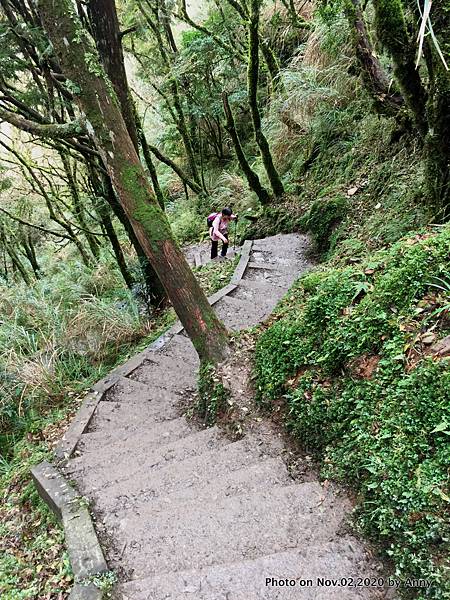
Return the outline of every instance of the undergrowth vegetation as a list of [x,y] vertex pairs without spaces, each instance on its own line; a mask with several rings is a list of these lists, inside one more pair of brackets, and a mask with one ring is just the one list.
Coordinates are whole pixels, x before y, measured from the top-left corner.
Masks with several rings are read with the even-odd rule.
[[[371,101],[356,73],[355,62],[348,25],[344,16],[337,16],[329,23],[316,16],[314,31],[282,73],[283,92],[272,99],[265,123],[272,148],[286,185],[287,197],[283,203],[259,211],[259,222],[247,232],[257,237],[284,231],[298,230],[311,232],[322,259],[331,258],[335,253],[350,257],[354,251],[359,256],[394,243],[409,231],[428,223],[432,215],[426,199],[421,151],[414,137],[401,130],[393,119],[375,114],[371,108]],[[260,164],[258,173],[263,177]]]
[[425,230],[350,266],[325,266],[305,275],[296,282],[280,305],[257,343],[255,360],[259,401],[269,404],[284,397],[286,426],[308,451],[315,453],[324,478],[333,478],[357,490],[356,520],[362,530],[378,543],[394,564],[397,576],[428,579],[433,584],[427,592],[416,590],[416,597],[444,599],[450,591],[446,563],[449,548],[448,505],[450,501],[448,485],[450,418],[450,308],[449,286],[450,228],[444,227],[437,231]]

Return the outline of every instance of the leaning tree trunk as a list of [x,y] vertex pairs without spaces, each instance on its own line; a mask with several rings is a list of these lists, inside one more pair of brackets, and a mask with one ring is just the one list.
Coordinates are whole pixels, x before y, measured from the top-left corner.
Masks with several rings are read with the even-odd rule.
[[257,143],[259,147],[264,166],[274,194],[278,198],[284,195],[284,188],[278,173],[274,165],[268,142],[262,131],[261,118],[258,106],[257,96],[259,73],[259,35],[258,31],[259,23],[259,14],[260,0],[251,0],[251,11],[248,24],[249,32],[249,50],[248,77],[248,95],[252,118],[255,137]]
[[114,88],[129,135],[137,152],[139,147],[139,141],[132,101],[128,85],[120,36],[120,29],[114,0],[88,0],[87,4],[93,33],[102,64]]
[[[139,154],[139,133],[137,125],[135,109],[128,84],[120,35],[120,29],[114,0],[89,0],[88,8],[93,31],[100,58],[108,76],[114,88],[128,132],[137,153]],[[165,301],[165,294],[154,270],[150,264],[142,264],[146,287],[149,291],[149,296],[153,305],[158,306]],[[156,170],[150,173],[155,186]],[[160,191],[158,183],[157,194],[158,199],[161,203]]]
[[119,199],[132,224],[138,238],[157,273],[177,313],[201,359],[218,363],[228,354],[227,334],[224,326],[218,319],[189,267],[183,254],[174,240],[166,215],[161,209],[152,190],[128,132],[116,99],[108,86],[108,82],[95,56],[95,51],[85,35],[80,35],[81,25],[72,8],[71,0],[39,0],[39,11],[45,28],[59,58],[64,72],[79,88],[75,99],[85,116],[87,127],[114,185]]

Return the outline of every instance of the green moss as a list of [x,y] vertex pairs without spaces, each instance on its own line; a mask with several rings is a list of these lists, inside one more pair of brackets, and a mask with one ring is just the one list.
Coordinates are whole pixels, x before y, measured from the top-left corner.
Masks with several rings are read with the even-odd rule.
[[133,218],[141,224],[148,235],[152,248],[155,253],[159,253],[159,243],[166,239],[171,239],[172,235],[169,223],[165,214],[160,207],[156,199],[150,195],[148,184],[143,176],[142,169],[139,165],[125,165],[121,174],[123,184],[127,193],[133,199],[135,206],[133,214]]
[[437,276],[449,283],[450,227],[445,227],[438,233],[423,232],[395,244],[391,249],[370,255],[360,264],[338,268],[324,267],[299,279],[279,306],[273,323],[258,339],[255,356],[256,380],[259,400],[267,404],[283,395],[287,399],[286,426],[308,451],[315,453],[322,466],[322,475],[352,485],[359,497],[355,523],[377,543],[394,563],[397,578],[420,577],[433,582],[428,591],[411,590],[410,597],[444,599],[450,591],[444,565],[450,538],[446,512],[448,505],[448,441],[450,418],[450,363],[448,358],[437,361],[421,356],[425,347],[420,340],[424,332],[434,331],[437,340],[450,334],[448,289],[444,285],[434,296],[432,283]]
[[333,246],[332,236],[337,226],[343,219],[347,211],[347,199],[342,196],[338,196],[329,200],[321,199],[314,202],[309,211],[302,221],[304,228],[312,233],[313,238],[319,251],[323,254]]

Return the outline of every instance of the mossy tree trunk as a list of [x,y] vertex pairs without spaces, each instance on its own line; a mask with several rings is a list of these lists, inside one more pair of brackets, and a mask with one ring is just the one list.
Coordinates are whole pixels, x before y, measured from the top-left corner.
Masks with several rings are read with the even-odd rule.
[[22,232],[21,246],[23,250],[23,254],[27,259],[31,266],[36,279],[40,279],[41,275],[40,268],[37,258],[33,240],[32,235],[28,232]]
[[[426,175],[428,192],[436,208],[440,220],[446,221],[450,220],[450,72],[446,70],[441,58],[436,51],[435,47],[430,44],[429,56],[430,68],[430,86],[427,107],[427,116],[429,124],[429,130],[425,141]],[[437,2],[433,4],[432,15],[433,27],[439,38],[440,47],[447,65],[450,65],[450,4],[446,2]]]
[[258,145],[266,172],[274,194],[277,199],[284,195],[284,188],[279,175],[274,165],[268,142],[262,130],[261,118],[259,110],[257,98],[259,74],[259,36],[258,32],[259,24],[260,0],[251,0],[251,6],[250,15],[248,23],[249,55],[247,79],[248,95],[249,103],[252,117],[255,139]]
[[124,280],[128,288],[132,290],[135,282],[128,268],[124,254],[110,217],[110,209],[103,197],[99,197],[97,203],[97,211],[100,217],[102,224],[110,242],[116,259],[117,264]]
[[99,259],[100,251],[100,244],[94,235],[90,231],[86,219],[82,200],[81,200],[76,179],[73,172],[69,157],[66,153],[66,149],[60,149],[59,154],[61,159],[66,177],[65,177],[71,196],[74,215],[83,232],[92,254],[96,261]]
[[147,140],[140,120],[136,112],[135,116],[137,129],[142,150],[142,153],[144,157],[145,163],[149,172],[153,187],[160,207],[164,210],[165,206],[164,196],[160,185],[155,165],[153,161]]
[[[258,45],[260,44],[262,56],[263,56],[271,82],[273,87],[279,90],[282,88],[282,83],[279,77],[280,68],[278,60],[268,40],[263,39],[259,31],[258,27],[256,33],[258,37]],[[227,0],[228,4],[234,8],[241,18],[244,26],[248,26],[251,16],[251,9],[249,12],[248,3],[246,0],[241,1],[237,0]],[[258,8],[258,15],[259,13],[259,6]]]
[[[88,10],[93,33],[101,61],[114,88],[128,132],[137,153],[139,154],[139,143],[145,135],[139,132],[137,124],[137,117],[128,84],[125,66],[118,18],[114,0],[88,0]],[[165,301],[165,293],[151,264],[143,266],[145,282],[152,304],[158,306]],[[162,196],[155,168],[150,173],[156,194],[161,204]]]
[[392,90],[389,79],[376,55],[369,37],[360,0],[345,0],[345,11],[351,30],[356,57],[360,67],[363,80],[366,88],[373,98],[375,107],[378,113],[393,116],[398,114],[400,108],[404,105],[404,101],[401,95]]
[[133,104],[128,85],[124,62],[123,51],[120,36],[120,29],[114,0],[88,0],[87,4],[90,22],[100,59],[107,74],[114,88],[128,132],[135,148],[138,152],[139,142],[134,113]]
[[415,53],[416,49],[409,36],[406,23],[401,0],[373,0],[377,35],[390,54],[394,64],[394,74],[403,95],[406,104],[413,116],[416,128],[422,137],[426,135],[428,128],[425,108],[427,97],[426,91],[423,85],[418,71],[415,67]]
[[[435,210],[437,220],[447,220],[450,216],[450,95],[450,76],[430,39],[426,37],[424,45],[424,54],[429,80],[426,87],[420,69],[416,69],[415,60],[417,49],[415,41],[410,37],[402,0],[374,0],[377,35],[391,55],[394,65],[394,74],[402,92],[407,106],[412,113],[417,131],[424,140],[424,156],[426,167],[426,179],[428,200]],[[450,12],[448,2],[434,2],[430,17],[442,52],[448,63],[450,62],[449,42],[450,34]],[[415,18],[420,18],[420,12],[414,12]]]
[[183,183],[185,187],[189,187],[194,193],[201,194],[204,192],[201,186],[190,178],[187,173],[185,173],[181,167],[164,154],[156,147],[147,143],[147,147],[154,155],[158,160],[168,166],[176,173]]
[[[1,221],[0,224],[0,241],[3,248],[7,255],[8,255],[11,262],[12,270],[19,273],[26,285],[31,286],[31,280],[29,275],[25,267],[21,261],[14,247],[14,245],[9,238],[5,230],[5,227]],[[8,274],[5,260],[5,270],[4,268],[5,277],[7,280]]]
[[116,97],[96,58],[95,50],[84,32],[70,0],[39,0],[39,10],[43,24],[54,47],[66,76],[80,87],[75,100],[85,116],[89,132],[111,178],[119,199],[148,258],[155,269],[179,317],[202,360],[216,363],[224,359],[228,352],[227,334],[223,324],[219,321],[188,265],[173,237],[166,215],[161,209],[150,186],[123,119]]
[[234,119],[228,99],[227,94],[223,92],[222,96],[224,111],[226,118],[227,124],[226,128],[229,133],[233,143],[238,161],[250,188],[257,196],[262,205],[266,205],[270,203],[270,196],[266,189],[261,184],[258,176],[250,166],[246,158],[243,150],[240,141],[235,125]]

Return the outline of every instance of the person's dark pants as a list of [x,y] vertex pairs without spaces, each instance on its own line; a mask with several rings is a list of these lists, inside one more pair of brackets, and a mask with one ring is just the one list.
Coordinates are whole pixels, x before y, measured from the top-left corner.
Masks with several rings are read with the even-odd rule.
[[[218,247],[219,241],[216,241],[212,240],[211,251],[211,259],[213,259],[217,257],[218,253]],[[227,243],[222,243],[222,247],[221,254],[222,257],[225,257],[227,253],[228,247],[228,241],[227,242]],[[228,236],[229,235],[225,235],[226,239],[228,240]]]

